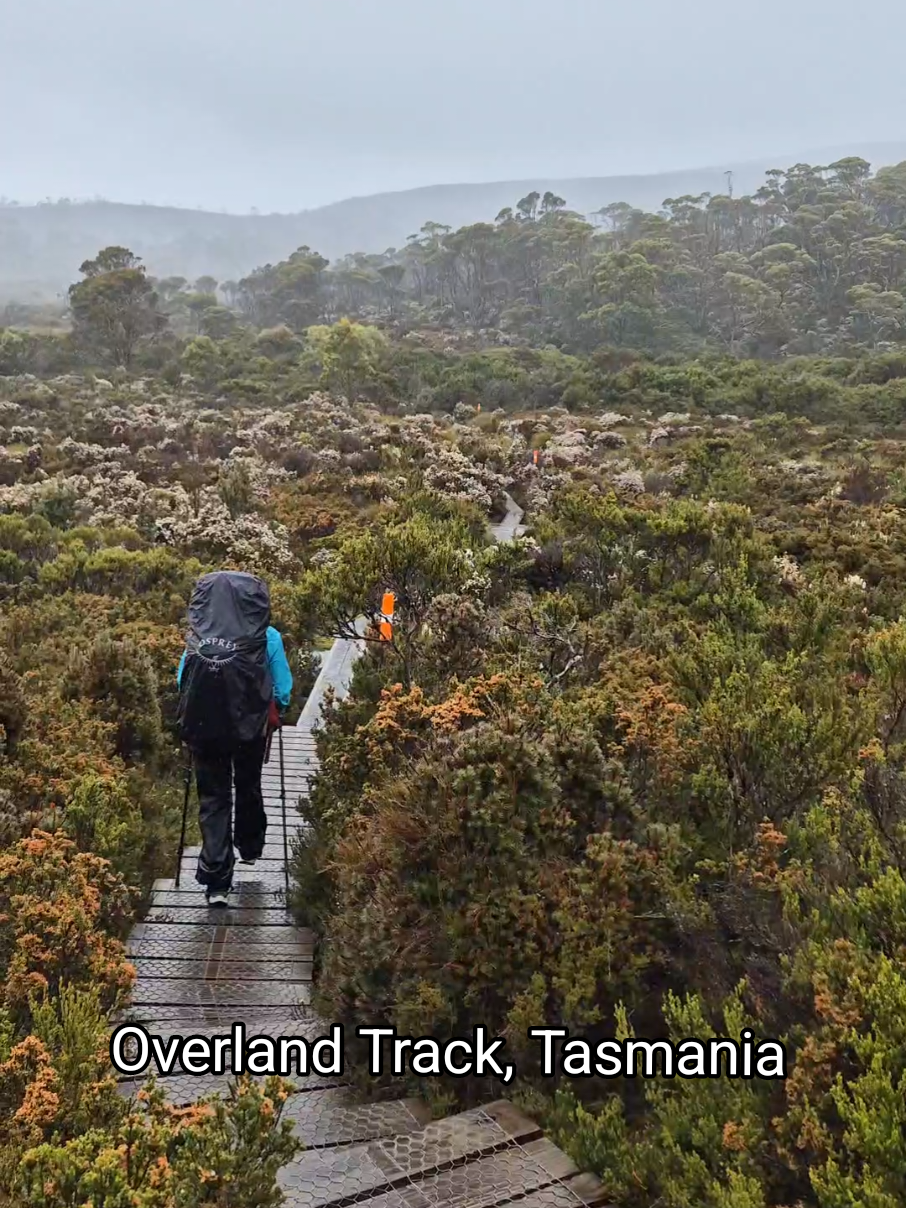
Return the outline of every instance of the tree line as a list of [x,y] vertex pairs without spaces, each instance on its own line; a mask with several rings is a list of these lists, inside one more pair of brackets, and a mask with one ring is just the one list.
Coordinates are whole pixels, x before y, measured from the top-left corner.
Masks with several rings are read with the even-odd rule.
[[754,196],[688,196],[666,200],[659,214],[647,213],[620,202],[604,207],[588,219],[568,209],[563,197],[531,193],[490,221],[453,229],[430,221],[401,248],[378,254],[353,253],[332,264],[308,246],[235,282],[171,277],[155,281],[128,248],[109,248],[81,266],[82,279],[70,288],[69,299],[75,338],[113,362],[128,365],[140,343],[167,331],[224,340],[239,327],[305,329],[348,317],[401,332],[429,325],[457,331],[495,332],[504,342],[551,345],[578,355],[608,346],[653,356],[691,357],[710,353],[771,359],[883,351],[906,340],[906,163],[873,171],[866,160],[851,157],[826,167],[805,165],[769,172]]

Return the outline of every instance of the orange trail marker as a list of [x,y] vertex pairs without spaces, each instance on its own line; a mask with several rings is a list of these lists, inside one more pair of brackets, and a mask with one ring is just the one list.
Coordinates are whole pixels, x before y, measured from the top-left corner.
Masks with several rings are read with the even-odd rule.
[[540,454],[540,450],[536,449],[533,452],[533,461],[536,466],[539,464]]
[[393,593],[389,592],[383,595],[381,610],[382,612],[382,620],[380,626],[381,641],[392,641],[394,609],[395,609],[395,597]]

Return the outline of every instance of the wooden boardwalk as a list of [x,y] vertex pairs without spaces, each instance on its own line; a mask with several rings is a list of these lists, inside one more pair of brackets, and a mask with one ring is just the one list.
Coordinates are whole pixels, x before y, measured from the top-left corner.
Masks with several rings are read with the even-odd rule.
[[[342,1208],[355,1203],[377,1208],[490,1208],[517,1200],[525,1208],[573,1208],[601,1203],[600,1183],[583,1173],[505,1100],[433,1123],[418,1099],[366,1102],[339,1078],[293,1077],[296,1090],[288,1102],[287,1115],[306,1148],[279,1176],[291,1208]],[[319,1037],[330,1027],[314,1015],[310,1003],[314,935],[295,926],[285,907],[282,816],[277,738],[263,780],[269,831],[263,859],[250,869],[237,865],[230,907],[210,908],[194,878],[198,848],[188,848],[183,856],[179,889],[172,878],[156,881],[148,914],[131,933],[128,950],[138,972],[129,1018],[146,1026],[155,1036],[226,1035],[234,1022],[244,1022],[248,1035]],[[304,807],[310,781],[317,767],[313,732],[327,687],[345,694],[360,643],[338,641],[323,662],[320,676],[296,727],[283,729],[289,841],[305,826]],[[175,1103],[189,1103],[203,1094],[227,1089],[228,1076],[195,1076],[179,1070],[158,1080]],[[521,518],[516,507],[501,527],[509,539]],[[141,1085],[141,1079],[122,1079],[121,1092],[129,1095]]]
[[505,495],[506,511],[504,518],[501,522],[490,527],[491,534],[496,541],[509,541],[520,535],[523,530],[522,521],[524,513],[510,496]]

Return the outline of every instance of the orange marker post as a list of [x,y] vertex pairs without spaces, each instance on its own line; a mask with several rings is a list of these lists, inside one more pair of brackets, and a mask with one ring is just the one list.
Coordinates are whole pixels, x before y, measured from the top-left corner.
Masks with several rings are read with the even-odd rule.
[[536,448],[533,452],[533,462],[536,466],[539,464],[540,456],[540,450]]
[[393,623],[395,604],[395,597],[393,593],[389,592],[383,595],[382,604],[382,620],[380,624],[380,633],[382,641],[391,641],[393,633]]

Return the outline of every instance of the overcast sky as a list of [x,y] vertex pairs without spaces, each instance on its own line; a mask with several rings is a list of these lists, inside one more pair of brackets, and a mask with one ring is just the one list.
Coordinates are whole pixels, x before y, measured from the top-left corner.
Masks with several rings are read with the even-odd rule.
[[241,212],[302,209],[348,196],[436,183],[643,172],[736,162],[820,148],[906,138],[906,4],[901,0],[767,0],[745,5],[729,0],[278,0],[0,0],[0,195],[26,201],[63,196],[177,204]]

